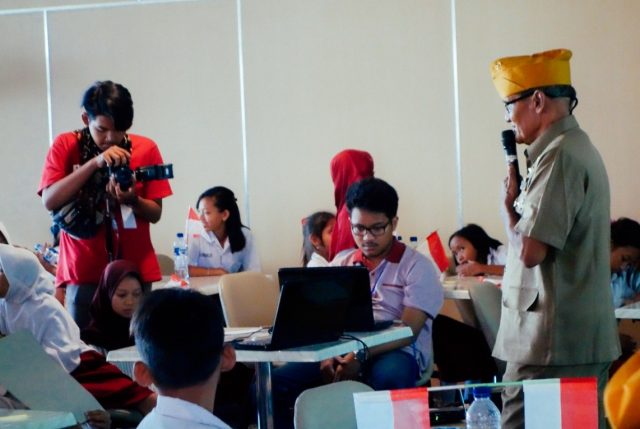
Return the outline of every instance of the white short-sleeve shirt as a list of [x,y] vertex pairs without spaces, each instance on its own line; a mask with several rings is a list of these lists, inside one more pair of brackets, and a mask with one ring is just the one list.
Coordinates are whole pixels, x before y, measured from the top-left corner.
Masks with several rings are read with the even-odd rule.
[[[402,349],[415,357],[421,371],[428,367],[432,359],[432,321],[439,312],[444,300],[443,289],[434,265],[423,255],[395,240],[392,249],[383,262],[370,272],[370,285],[372,293],[372,302],[375,320],[400,320],[405,307],[410,307],[423,311],[428,317],[415,343]],[[337,266],[366,265],[366,261],[360,249],[343,252],[336,256],[330,265]]]
[[245,247],[241,250],[237,252],[232,252],[228,238],[222,246],[212,232],[208,232],[208,238],[201,236],[191,236],[188,248],[189,264],[195,266],[206,268],[221,268],[230,273],[245,271],[261,271],[261,267],[251,231],[247,228],[242,227],[242,231],[246,240]]
[[188,429],[231,429],[228,425],[204,408],[194,403],[177,398],[159,395],[157,399],[157,405],[149,414],[148,413],[137,427],[139,429],[171,429],[175,428]]

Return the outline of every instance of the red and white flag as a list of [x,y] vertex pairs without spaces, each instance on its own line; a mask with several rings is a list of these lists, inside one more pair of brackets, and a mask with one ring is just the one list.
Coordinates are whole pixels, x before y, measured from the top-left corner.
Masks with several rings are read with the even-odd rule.
[[432,233],[427,236],[427,240],[431,256],[441,272],[444,272],[448,268],[449,264],[449,259],[446,254],[441,240],[437,231],[433,231]]
[[192,238],[200,236],[207,242],[212,242],[209,236],[206,232],[203,225],[201,220],[196,211],[191,207],[189,207],[189,210],[185,228],[187,244],[191,242]]
[[525,409],[525,428],[530,429],[548,429],[552,428],[571,429],[598,428],[597,380],[594,376],[590,378],[572,378],[533,380],[523,381]]
[[412,388],[405,389],[354,393],[354,400],[357,424],[357,428],[378,429],[404,429],[408,428],[423,429],[430,429],[430,424],[428,394],[427,388]]

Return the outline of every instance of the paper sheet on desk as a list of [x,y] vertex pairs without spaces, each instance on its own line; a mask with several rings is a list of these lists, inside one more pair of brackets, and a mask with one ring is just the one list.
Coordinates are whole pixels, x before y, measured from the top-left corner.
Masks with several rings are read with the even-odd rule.
[[71,411],[79,422],[85,421],[84,415],[85,411],[102,409],[101,405],[72,377],[66,373],[60,364],[47,355],[31,333],[26,331],[19,331],[0,340],[0,379],[3,385],[17,398],[31,409],[47,411]]
[[449,290],[464,289],[468,289],[473,286],[479,284],[486,282],[494,283],[497,287],[501,287],[502,277],[500,276],[475,276],[469,277],[447,276],[441,282],[444,289]]
[[225,332],[224,341],[229,342],[239,339],[245,338],[250,336],[264,328],[260,327],[239,327],[231,328],[227,327],[229,328],[225,328]]

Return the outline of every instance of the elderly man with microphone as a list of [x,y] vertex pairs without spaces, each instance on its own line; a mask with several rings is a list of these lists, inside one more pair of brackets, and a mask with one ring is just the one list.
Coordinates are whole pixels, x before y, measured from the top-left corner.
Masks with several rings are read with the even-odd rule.
[[[517,170],[511,166],[505,182],[502,214],[509,241],[509,253],[502,285],[503,298],[500,326],[493,355],[507,362],[505,381],[570,377],[598,377],[599,427],[606,427],[601,400],[610,364],[620,353],[609,282],[610,220],[610,199],[608,178],[602,158],[571,112],[577,105],[576,91],[571,84],[569,63],[572,53],[564,48],[530,55],[502,58],[492,62],[491,71],[494,85],[505,105],[505,119],[512,128],[516,143],[526,145],[527,174],[522,185],[518,186]],[[511,387],[503,390],[503,428],[524,428],[524,407],[522,387]]]

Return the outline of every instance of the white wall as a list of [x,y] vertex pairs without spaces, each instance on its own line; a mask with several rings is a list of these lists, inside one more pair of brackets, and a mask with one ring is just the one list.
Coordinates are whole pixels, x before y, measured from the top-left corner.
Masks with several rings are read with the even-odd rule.
[[[476,0],[472,1],[424,0],[228,0],[119,2],[119,7],[104,7],[108,1],[27,1],[0,2],[0,127],[3,139],[0,149],[0,174],[5,185],[0,216],[16,242],[29,246],[48,239],[49,217],[35,193],[52,128],[53,134],[81,127],[79,102],[84,89],[95,80],[110,79],[121,82],[131,90],[136,114],[131,132],[147,135],[157,142],[166,161],[174,164],[173,196],[164,201],[163,219],[151,229],[156,250],[168,254],[174,233],[183,228],[187,208],[206,187],[222,184],[236,191],[244,219],[253,228],[266,272],[299,262],[301,218],[316,210],[333,208],[329,161],[337,151],[350,147],[371,151],[376,164],[376,174],[396,187],[400,195],[400,233],[405,236],[438,230],[445,241],[461,221],[481,223],[491,234],[504,239],[497,208],[504,165],[498,134],[504,128],[503,107],[490,82],[489,63],[497,57],[563,47],[573,49],[572,75],[580,100],[576,116],[602,153],[610,175],[612,191],[612,215],[640,218],[634,161],[639,159],[640,149],[629,137],[638,135],[639,90],[636,81],[640,60],[637,42],[640,31],[632,19],[640,13],[640,3],[629,1],[599,2],[595,0],[539,1]],[[459,86],[459,118],[454,109],[454,82]],[[457,167],[456,129],[459,119],[460,171]]]

